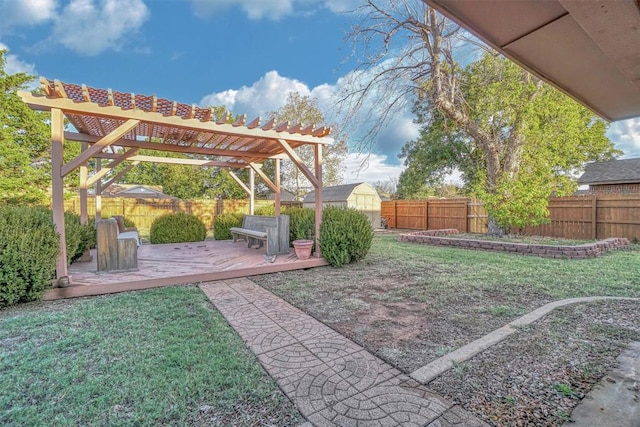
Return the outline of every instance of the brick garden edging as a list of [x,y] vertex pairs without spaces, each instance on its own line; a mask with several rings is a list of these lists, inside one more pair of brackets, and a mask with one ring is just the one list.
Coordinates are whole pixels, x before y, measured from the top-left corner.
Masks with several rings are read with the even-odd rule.
[[460,247],[461,248],[502,252],[507,252],[525,255],[549,258],[572,259],[584,259],[597,257],[611,250],[623,248],[629,245],[629,240],[625,238],[609,238],[595,242],[573,246],[558,246],[520,243],[473,239],[453,238],[443,236],[459,233],[454,229],[443,229],[439,230],[416,231],[412,233],[399,235],[399,241],[440,246]]

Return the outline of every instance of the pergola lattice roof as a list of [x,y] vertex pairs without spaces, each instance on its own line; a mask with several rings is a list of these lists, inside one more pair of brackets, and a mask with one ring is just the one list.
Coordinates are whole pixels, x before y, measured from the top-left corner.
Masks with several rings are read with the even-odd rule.
[[129,120],[138,120],[132,127],[124,132],[113,145],[124,147],[153,149],[217,157],[231,166],[243,167],[252,162],[260,162],[266,159],[280,157],[287,152],[287,147],[282,145],[283,140],[291,149],[306,144],[327,144],[333,142],[328,136],[331,131],[329,127],[310,125],[268,122],[262,125],[259,117],[246,124],[246,114],[231,123],[230,114],[217,119],[212,108],[203,108],[157,97],[95,88],[41,78],[41,87],[45,97],[25,92],[20,93],[24,101],[32,107],[40,110],[61,109],[78,132],[65,134],[66,139],[90,142],[96,142],[119,129]]

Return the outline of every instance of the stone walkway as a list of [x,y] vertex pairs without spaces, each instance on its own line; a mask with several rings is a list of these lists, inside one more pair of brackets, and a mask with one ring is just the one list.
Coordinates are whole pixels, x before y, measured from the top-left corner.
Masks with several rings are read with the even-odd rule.
[[487,425],[463,409],[434,394],[422,385],[376,357],[335,331],[245,278],[206,283],[199,286],[256,355],[264,367],[307,420],[315,426],[424,426],[436,427],[457,426],[471,427]]

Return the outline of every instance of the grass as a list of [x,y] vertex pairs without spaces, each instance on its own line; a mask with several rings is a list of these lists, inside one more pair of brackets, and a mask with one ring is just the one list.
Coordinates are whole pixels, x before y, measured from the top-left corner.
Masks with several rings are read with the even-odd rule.
[[194,287],[177,287],[79,300],[22,305],[0,312],[0,425],[54,426],[59,425],[261,425],[268,422],[297,424],[301,418],[221,315],[214,309],[199,289]]
[[515,235],[494,236],[486,234],[460,233],[458,234],[448,235],[444,237],[480,240],[487,240],[514,243],[518,243],[538,245],[567,246],[575,246],[595,242],[595,240],[578,240],[553,237],[541,236]]
[[471,291],[485,291],[506,292],[535,291],[556,299],[594,295],[640,297],[640,246],[634,245],[629,249],[612,252],[600,257],[586,260],[561,260],[521,256],[511,254],[438,247],[401,242],[393,235],[376,236],[367,262],[376,262],[375,259],[385,259],[404,268],[414,269],[423,268],[428,278],[430,289],[450,290],[454,288],[465,288]]

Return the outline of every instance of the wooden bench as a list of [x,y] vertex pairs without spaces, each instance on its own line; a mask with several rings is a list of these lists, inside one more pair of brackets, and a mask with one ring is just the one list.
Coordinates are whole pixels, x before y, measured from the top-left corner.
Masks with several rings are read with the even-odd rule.
[[97,224],[97,243],[96,247],[97,261],[97,271],[128,271],[137,270],[137,248],[139,245],[139,237],[137,231],[120,232],[115,218],[100,220]]
[[280,215],[273,217],[269,216],[245,215],[243,218],[242,228],[236,227],[229,228],[234,242],[241,241],[246,241],[249,248],[254,247],[261,248],[266,242],[267,255],[285,254],[289,253],[289,215]]

